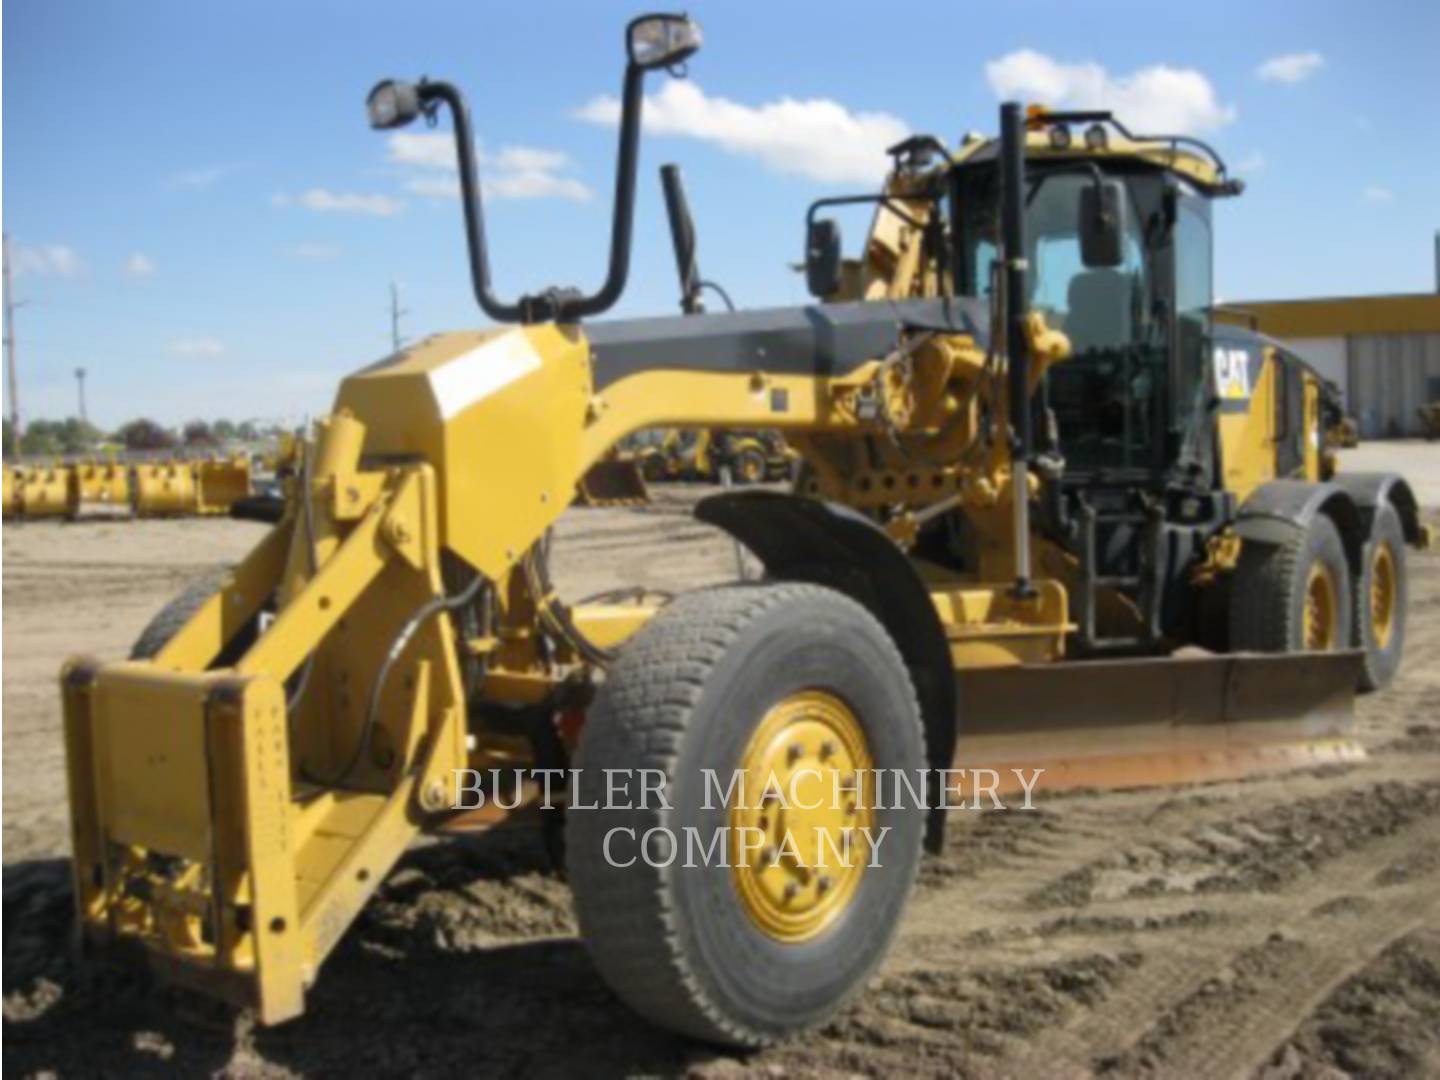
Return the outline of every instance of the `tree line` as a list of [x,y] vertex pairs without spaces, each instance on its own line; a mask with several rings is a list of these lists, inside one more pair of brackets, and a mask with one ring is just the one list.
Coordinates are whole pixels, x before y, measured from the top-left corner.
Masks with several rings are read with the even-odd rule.
[[[233,442],[253,442],[279,434],[284,429],[277,425],[248,420],[236,422],[225,418],[209,422],[197,419],[178,427],[168,427],[148,418],[135,418],[109,433],[74,416],[63,420],[36,419],[25,426],[20,441],[21,455],[54,456],[90,453],[108,445],[134,451],[172,450],[180,448],[201,450],[218,448]],[[14,445],[12,426],[8,418],[3,423],[3,449],[6,459],[13,455]]]

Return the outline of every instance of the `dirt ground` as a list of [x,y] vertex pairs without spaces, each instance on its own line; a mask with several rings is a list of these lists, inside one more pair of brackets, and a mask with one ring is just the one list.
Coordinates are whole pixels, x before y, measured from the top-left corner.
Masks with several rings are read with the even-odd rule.
[[[741,1058],[653,1031],[611,997],[577,942],[568,888],[549,871],[538,838],[522,833],[419,846],[401,863],[325,967],[300,1020],[276,1029],[121,971],[77,967],[68,948],[67,823],[55,671],[68,653],[121,656],[155,608],[200,571],[235,560],[260,536],[260,527],[223,521],[93,522],[3,527],[4,1068],[18,1073],[336,1073],[699,1074],[1137,1075],[1300,1077],[1440,1074],[1440,553],[1412,556],[1408,658],[1395,687],[1360,702],[1358,727],[1367,760],[1241,783],[1048,797],[1033,812],[955,814],[944,854],[929,859],[891,956],[855,1004],[823,1029],[782,1047]],[[735,576],[733,547],[686,515],[697,489],[668,488],[646,509],[571,512],[558,532],[557,571],[563,593],[578,595],[615,582],[682,588]],[[1403,468],[1423,490],[1430,522],[1440,527],[1440,446],[1362,446],[1350,468]]]

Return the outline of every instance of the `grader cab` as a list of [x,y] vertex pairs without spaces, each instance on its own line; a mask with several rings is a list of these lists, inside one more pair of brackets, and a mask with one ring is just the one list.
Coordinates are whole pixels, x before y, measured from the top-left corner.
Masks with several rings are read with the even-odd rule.
[[[629,24],[609,272],[593,294],[560,286],[508,301],[493,292],[471,115],[460,91],[446,81],[381,82],[367,102],[376,129],[447,117],[453,125],[474,294],[496,328],[440,334],[348,377],[296,463],[279,523],[213,593],[188,593],[156,620],[165,630],[128,662],[71,661],[63,676],[78,915],[86,941],[130,948],[168,976],[257,1009],[266,1024],[297,1017],[327,955],[416,834],[453,823],[470,798],[508,791],[500,766],[561,774],[557,827],[584,937],[603,977],[645,1017],[691,1037],[746,1047],[774,1041],[829,1017],[880,961],[905,905],[925,840],[938,841],[947,805],[1016,782],[1037,798],[1063,786],[1200,780],[1358,755],[1347,733],[1355,688],[1384,686],[1404,648],[1405,546],[1427,540],[1402,478],[1339,475],[1318,442],[1319,383],[1259,337],[1222,335],[1210,316],[1210,204],[1237,191],[1215,152],[1181,138],[1133,135],[1106,114],[1032,114],[1004,105],[999,136],[950,151],[931,138],[898,146],[862,259],[846,263],[835,227],[811,211],[806,269],[820,301],[807,306],[602,322],[626,284],[646,73],[679,73],[702,39],[689,18],[654,14]],[[781,431],[805,460],[799,491],[728,490],[700,502],[696,515],[741,540],[765,566],[765,578],[647,603],[565,603],[550,582],[548,533],[590,468],[631,432],[666,427]],[[613,799],[612,776],[642,771],[665,797]],[[664,858],[665,839],[702,846],[706,859]]]

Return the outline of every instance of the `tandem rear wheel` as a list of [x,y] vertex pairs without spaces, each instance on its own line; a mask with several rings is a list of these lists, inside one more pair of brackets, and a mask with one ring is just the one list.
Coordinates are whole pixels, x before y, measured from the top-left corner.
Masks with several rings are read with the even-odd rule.
[[[925,815],[913,799],[873,799],[874,770],[902,770],[918,778],[925,767],[924,740],[914,689],[895,645],[868,611],[837,592],[803,583],[719,587],[682,596],[660,612],[623,647],[587,719],[577,755],[579,801],[567,814],[567,861],[583,938],[602,976],[626,1003],[660,1026],[701,1040],[738,1047],[759,1047],[826,1020],[860,987],[886,951],[915,879]],[[643,769],[661,776],[668,809],[656,799],[607,802],[607,771]]]
[[1403,655],[1408,588],[1404,532],[1399,514],[1390,503],[1382,503],[1376,508],[1361,552],[1359,574],[1352,573],[1338,529],[1329,516],[1318,514],[1283,545],[1243,547],[1231,589],[1230,647],[1234,649],[1273,652],[1322,651],[1357,648],[1365,654],[1357,688],[1367,692],[1385,687],[1394,679]]
[[1383,503],[1376,508],[1362,559],[1362,570],[1355,583],[1355,645],[1365,652],[1359,686],[1362,691],[1380,690],[1389,685],[1398,670],[1403,655],[1408,594],[1405,540],[1400,516],[1392,504]]
[[1316,514],[1285,543],[1277,545],[1246,544],[1242,549],[1231,590],[1230,646],[1233,650],[1271,652],[1328,651],[1352,647],[1353,590],[1350,571],[1340,533],[1332,520],[1324,514]]

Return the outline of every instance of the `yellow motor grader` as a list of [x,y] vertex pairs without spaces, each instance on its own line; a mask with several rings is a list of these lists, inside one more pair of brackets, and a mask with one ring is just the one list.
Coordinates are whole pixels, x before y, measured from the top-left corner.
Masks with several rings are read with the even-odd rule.
[[[645,73],[679,68],[701,43],[685,16],[651,15],[628,24],[610,270],[594,294],[558,287],[507,302],[493,292],[474,139],[465,98],[447,81],[381,82],[368,97],[371,126],[387,130],[447,113],[454,129],[474,294],[495,328],[438,334],[346,379],[273,510],[274,528],[219,584],[193,590],[159,615],[129,662],[71,661],[62,673],[78,919],[86,942],[131,951],[168,977],[256,1009],[265,1024],[298,1017],[324,959],[420,831],[502,823],[556,793],[548,828],[562,846],[585,942],[615,992],[653,1021],[701,1040],[755,1047],[820,1022],[863,986],[899,922],[925,843],[938,843],[948,806],[1018,784],[1038,800],[1057,787],[1209,779],[1358,755],[1348,733],[1355,688],[1385,685],[1404,645],[1405,546],[1426,543],[1411,490],[1400,477],[1339,475],[1320,438],[1327,408],[1319,381],[1274,343],[1211,322],[1211,204],[1238,191],[1215,152],[1191,139],[1132,134],[1107,113],[1031,114],[1003,105],[998,139],[905,141],[880,194],[864,255],[848,263],[822,199],[808,216],[806,264],[814,305],[600,322],[627,282]],[[734,534],[765,566],[764,578],[652,602],[565,602],[550,582],[548,533],[588,469],[630,432],[664,426],[781,430],[806,459],[799,491],[733,489],[700,502],[696,516]]]

